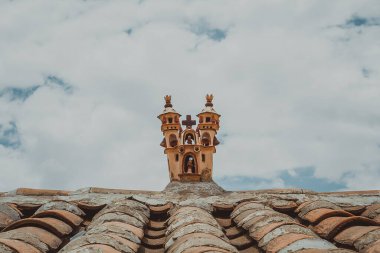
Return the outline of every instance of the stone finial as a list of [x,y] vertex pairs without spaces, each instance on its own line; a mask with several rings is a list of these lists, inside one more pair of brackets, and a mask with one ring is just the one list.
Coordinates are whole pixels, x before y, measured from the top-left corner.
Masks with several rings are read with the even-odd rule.
[[171,95],[166,95],[164,98],[166,103],[164,107],[167,108],[168,107],[172,107],[171,100]]
[[206,97],[206,102],[205,106],[209,106],[212,107],[213,105],[212,101],[214,97],[212,94],[207,94]]

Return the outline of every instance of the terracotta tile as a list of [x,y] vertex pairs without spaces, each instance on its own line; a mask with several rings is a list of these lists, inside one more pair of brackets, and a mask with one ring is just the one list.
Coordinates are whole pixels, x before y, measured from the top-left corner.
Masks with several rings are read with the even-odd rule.
[[143,229],[139,228],[129,224],[121,222],[113,221],[111,222],[102,223],[105,225],[111,225],[121,227],[123,230],[132,232],[133,233],[141,240],[143,238],[144,234]]
[[117,206],[106,208],[97,213],[93,218],[95,220],[99,217],[105,214],[110,213],[121,214],[125,214],[133,217],[137,219],[142,223],[144,224],[148,223],[149,219],[148,220],[149,214],[150,213],[145,213],[145,214],[141,211],[127,206],[121,205],[123,206]]
[[239,253],[260,253],[262,252],[257,246],[253,245],[249,247],[248,248],[239,250]]
[[258,217],[251,218],[245,222],[241,224],[238,224],[237,227],[242,228],[245,230],[249,230],[253,225],[266,218],[267,216],[262,215],[260,216],[256,216]]
[[193,247],[185,249],[182,253],[199,253],[212,252],[229,253],[230,251],[225,250],[214,247],[206,246],[199,246],[197,247]]
[[243,206],[247,204],[251,204],[256,207],[253,208],[260,208],[264,206],[263,204],[257,201],[253,200],[248,200],[246,201],[240,202],[237,206],[236,204],[235,210],[239,209]]
[[226,235],[229,239],[233,239],[239,236],[245,232],[243,229],[238,228],[235,226],[233,227],[232,227],[225,229],[225,233]]
[[0,212],[0,230],[5,227],[12,223],[14,220],[12,218],[5,214]]
[[[307,249],[319,249],[324,251],[322,252],[335,252],[337,249],[335,245],[325,240],[318,238],[305,238],[307,239],[303,239],[295,241],[278,251],[278,253],[297,252],[300,250]],[[348,251],[343,251],[346,252]]]
[[283,222],[295,223],[295,221],[290,217],[286,215],[280,213],[276,213],[278,214],[266,216],[255,223],[251,226],[249,228],[250,233],[252,233],[254,231],[258,230],[267,226],[272,223]]
[[221,211],[232,212],[234,209],[234,205],[232,204],[217,203],[213,203],[213,207],[214,211]]
[[220,225],[225,228],[228,228],[232,226],[233,225],[232,222],[231,218],[215,218]]
[[315,209],[307,213],[303,216],[303,219],[308,221],[311,223],[319,223],[320,221],[330,217],[336,216],[341,217],[348,217],[353,216],[352,214],[342,210],[336,210],[324,208],[318,208],[320,209]]
[[0,203],[0,213],[2,213],[4,214],[14,221],[18,220],[20,219],[22,214],[20,213],[18,209],[13,206],[8,204]]
[[[115,239],[119,244],[123,244],[127,246],[131,249],[134,251],[132,252],[137,252],[139,247],[139,245],[118,235],[114,234],[107,234],[107,236],[109,236]],[[105,235],[101,235],[99,236],[103,236]]]
[[364,211],[366,207],[361,205],[356,205],[358,206],[348,206],[342,207],[342,209],[355,215],[359,215]]
[[356,216],[352,217],[331,217],[324,220],[314,227],[314,229],[321,237],[325,238],[330,239],[340,232],[342,228],[347,226],[348,224],[363,225],[378,225],[376,222],[370,219],[362,217]]
[[62,241],[61,239],[52,233],[42,228],[36,227],[23,227],[15,229],[15,231],[19,231],[23,233],[27,233],[36,235],[39,239],[40,240],[47,245],[48,245],[48,247],[52,249],[56,249],[61,245]]
[[19,188],[16,190],[16,194],[18,195],[29,196],[68,196],[70,192],[69,191],[55,190],[38,189],[24,188]]
[[298,214],[301,210],[303,208],[312,202],[314,201],[306,201],[302,203],[295,209],[295,213],[297,213]]
[[379,230],[374,230],[367,233],[355,241],[354,244],[355,248],[359,251],[363,251],[363,250],[372,246],[372,244],[377,243],[375,242],[380,241],[380,230],[378,229]]
[[231,214],[231,218],[235,218],[242,213],[248,210],[257,210],[268,209],[270,208],[266,207],[262,204],[254,202],[244,202],[240,204],[234,209],[234,210]]
[[130,241],[113,234],[109,234],[105,233],[106,234],[99,234],[85,235],[78,238],[72,241],[60,250],[60,253],[68,253],[73,251],[75,252],[79,249],[89,247],[93,245],[106,245],[115,249],[120,252],[137,252],[138,245]]
[[263,236],[259,241],[258,246],[263,248],[266,249],[267,245],[273,240],[280,236],[287,234],[301,234],[308,235],[314,237],[318,237],[314,232],[307,228],[300,225],[292,224],[287,224],[278,227]]
[[147,247],[141,246],[139,249],[138,253],[163,253],[166,251],[162,248],[156,249],[145,248]]
[[152,248],[163,247],[164,243],[165,243],[165,239],[164,237],[158,238],[152,238],[144,237],[142,240],[142,242],[144,245],[152,247]]
[[269,253],[275,253],[277,252],[296,241],[307,238],[312,238],[312,236],[303,234],[296,234],[290,233],[292,234],[286,234],[278,237],[273,240],[269,243],[268,243],[266,252]]
[[0,244],[3,244],[14,250],[19,253],[40,253],[40,251],[32,246],[28,244],[21,241],[15,240],[4,239],[0,238]]
[[346,249],[317,249],[313,248],[315,249],[304,249],[296,251],[298,253],[353,253],[357,251],[354,251]]
[[373,218],[380,214],[380,204],[375,204],[368,206],[364,212],[363,211],[362,216],[368,217],[369,218]]
[[146,230],[144,235],[147,237],[152,238],[160,238],[165,236],[166,229],[165,231],[165,229],[156,231],[154,230],[148,230],[150,229]]
[[250,235],[245,234],[231,240],[230,239],[230,243],[238,249],[240,250],[241,249],[246,248],[253,244],[253,241],[251,237],[248,236]]
[[374,230],[380,229],[380,227],[378,226],[354,226],[344,230],[335,236],[334,239],[338,243],[350,246],[353,246],[354,242],[361,237],[367,233]]
[[173,204],[169,202],[168,203],[164,205],[154,206],[149,206],[150,211],[156,213],[164,213],[166,214],[173,206]]
[[377,242],[371,245],[367,248],[364,250],[362,251],[365,253],[379,253],[380,251],[380,241]]
[[110,246],[101,244],[90,244],[92,245],[87,245],[79,248],[78,250],[82,250],[84,252],[94,252],[111,253],[121,253],[121,252],[117,250]]
[[63,210],[68,211],[79,216],[85,216],[85,213],[78,207],[74,204],[66,201],[57,200],[55,201],[51,201],[43,205],[37,210],[35,214],[48,210]]
[[280,214],[271,209],[265,209],[263,210],[250,210],[243,213],[239,215],[234,219],[235,223],[240,227],[243,226],[248,221],[256,217],[263,216],[268,217],[273,215],[277,215]]
[[238,253],[237,249],[230,244],[217,237],[216,236],[204,233],[193,233],[184,236],[177,239],[172,246],[167,249],[166,252],[167,253],[181,252],[187,249],[204,246],[211,247],[213,247],[219,250],[227,250],[227,252],[229,252]]
[[166,226],[164,221],[160,222],[162,221],[156,221],[150,220],[148,224],[148,227],[152,229],[153,230],[161,230],[165,228]]
[[335,204],[331,202],[323,200],[317,200],[309,203],[301,208],[299,214],[297,215],[301,218],[302,218],[309,212],[316,209],[324,208],[336,210],[341,210],[341,208]]
[[199,233],[211,235],[217,237],[226,242],[228,242],[228,239],[221,229],[216,228],[208,224],[197,223],[193,223],[186,226],[180,227],[173,231],[167,234],[165,245],[165,248],[168,248],[180,238],[181,238],[190,234],[195,234],[195,233],[199,234]]
[[270,205],[273,209],[277,211],[282,212],[288,213],[293,211],[299,206],[294,201],[280,200],[272,200],[274,201],[270,201]]
[[135,190],[117,189],[104,188],[96,187],[90,187],[87,192],[90,193],[109,194],[123,194],[127,195],[132,194],[151,194],[158,193],[155,191],[149,191]]
[[90,229],[93,227],[103,223],[110,222],[121,222],[140,228],[145,228],[146,224],[134,217],[126,214],[114,213],[106,213],[94,220],[89,224],[88,229]]
[[15,222],[10,225],[3,230],[3,231],[7,231],[21,227],[32,226],[42,227],[43,228],[61,238],[68,235],[73,231],[71,227],[67,224],[62,221],[59,220],[54,218],[27,218]]
[[271,223],[258,229],[253,230],[250,234],[256,241],[258,241],[267,234],[278,227],[289,224],[298,224],[294,222],[290,222],[280,221],[281,222],[277,222]]
[[96,211],[96,212],[101,210],[102,209],[107,205],[105,204],[100,204],[100,205],[89,203],[79,201],[74,203],[82,210],[85,211]]
[[12,240],[18,240],[28,244],[36,248],[39,252],[43,253],[47,253],[50,249],[47,244],[46,244],[42,241],[40,239],[37,235],[29,233],[23,232],[17,229],[13,230],[12,230],[5,232],[0,233],[0,238]]
[[46,210],[48,211],[43,211],[33,216],[32,217],[32,218],[36,218],[51,217],[56,218],[66,223],[72,227],[73,228],[75,228],[80,225],[83,221],[83,219],[77,215],[74,214],[68,211],[62,210]]
[[188,206],[184,206],[186,207],[181,207],[175,210],[173,208],[174,212],[170,214],[171,216],[168,221],[169,225],[171,221],[172,220],[177,218],[177,216],[181,216],[185,215],[185,216],[189,214],[205,214],[203,215],[208,216],[212,215],[203,209],[198,207]]

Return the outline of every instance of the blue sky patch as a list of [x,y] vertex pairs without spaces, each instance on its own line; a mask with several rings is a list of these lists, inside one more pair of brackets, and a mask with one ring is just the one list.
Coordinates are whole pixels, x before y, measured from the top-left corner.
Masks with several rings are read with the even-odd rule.
[[65,93],[70,94],[73,92],[73,86],[64,81],[63,79],[53,75],[50,75],[46,77],[44,81],[44,85],[49,86],[55,86],[59,87],[63,89]]
[[370,70],[367,68],[362,68],[361,72],[362,72],[363,77],[368,78],[370,77]]
[[380,26],[380,18],[374,17],[364,17],[356,15],[353,15],[352,17],[347,20],[343,26],[343,27],[347,28],[351,27],[355,27],[372,26]]
[[20,138],[17,127],[16,123],[12,121],[11,121],[6,124],[0,124],[0,145],[5,146],[3,147],[17,149],[21,144]]
[[36,85],[32,86],[23,88],[17,87],[7,87],[1,90],[0,91],[0,97],[5,97],[9,99],[10,101],[14,101],[18,100],[23,102],[24,101],[30,97],[39,87],[40,89],[40,85]]
[[73,90],[73,86],[69,84],[62,79],[53,75],[49,75],[44,79],[44,83],[41,85],[34,85],[27,87],[11,87],[11,86],[0,89],[0,98],[4,97],[5,98],[12,102],[13,101],[19,101],[23,102],[29,98],[31,96],[40,88],[44,86],[57,87],[61,88],[64,92],[68,94],[72,94]]
[[126,32],[129,36],[130,35],[133,33],[133,29],[131,28],[129,28],[125,30],[125,34]]
[[207,39],[213,40],[219,42],[225,39],[227,35],[227,30],[222,29],[214,27],[212,27],[205,21],[203,20],[199,21],[199,22],[192,25],[191,24],[190,31],[192,32],[198,36],[206,36],[209,38]]
[[[338,182],[334,182],[329,180],[325,178],[319,178],[315,177],[315,168],[311,167],[304,168],[299,168],[295,169],[290,172],[287,170],[280,171],[277,176],[273,177],[276,179],[283,180],[285,188],[300,188],[323,192],[328,191],[338,191],[347,188],[345,184]],[[266,189],[273,188],[273,180],[271,179],[259,177],[239,176],[225,176],[223,177],[217,178],[214,180],[227,190],[247,190]]]

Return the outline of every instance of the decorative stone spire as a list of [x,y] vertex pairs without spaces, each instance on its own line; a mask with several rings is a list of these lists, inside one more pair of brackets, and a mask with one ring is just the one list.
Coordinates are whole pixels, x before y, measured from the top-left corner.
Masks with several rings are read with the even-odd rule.
[[206,96],[206,102],[205,106],[208,107],[213,107],[213,102],[212,104],[213,96],[212,94],[209,95],[208,93]]
[[164,107],[167,108],[168,107],[172,107],[171,100],[171,95],[166,95],[164,98],[166,103]]

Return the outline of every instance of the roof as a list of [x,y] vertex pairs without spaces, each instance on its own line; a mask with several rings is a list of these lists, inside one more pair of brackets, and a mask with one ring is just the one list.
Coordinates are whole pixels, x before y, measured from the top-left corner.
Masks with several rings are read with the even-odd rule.
[[98,188],[87,188],[74,191],[65,191],[30,189],[23,188],[0,194],[0,252],[5,253],[25,252],[29,253],[52,252],[72,253],[97,252],[113,253],[122,252],[160,252],[179,253],[202,252],[311,252],[380,252],[380,191],[368,191],[321,193],[300,189],[281,189],[227,192],[214,183],[184,183],[172,182],[162,191],[142,191]]
[[175,111],[176,110],[171,107],[165,107],[163,111],[159,116],[164,115],[162,114],[173,113],[180,115],[179,113]]
[[214,113],[220,116],[215,110],[212,106],[205,106],[204,110],[203,108],[202,110],[198,115],[202,114],[203,113]]

